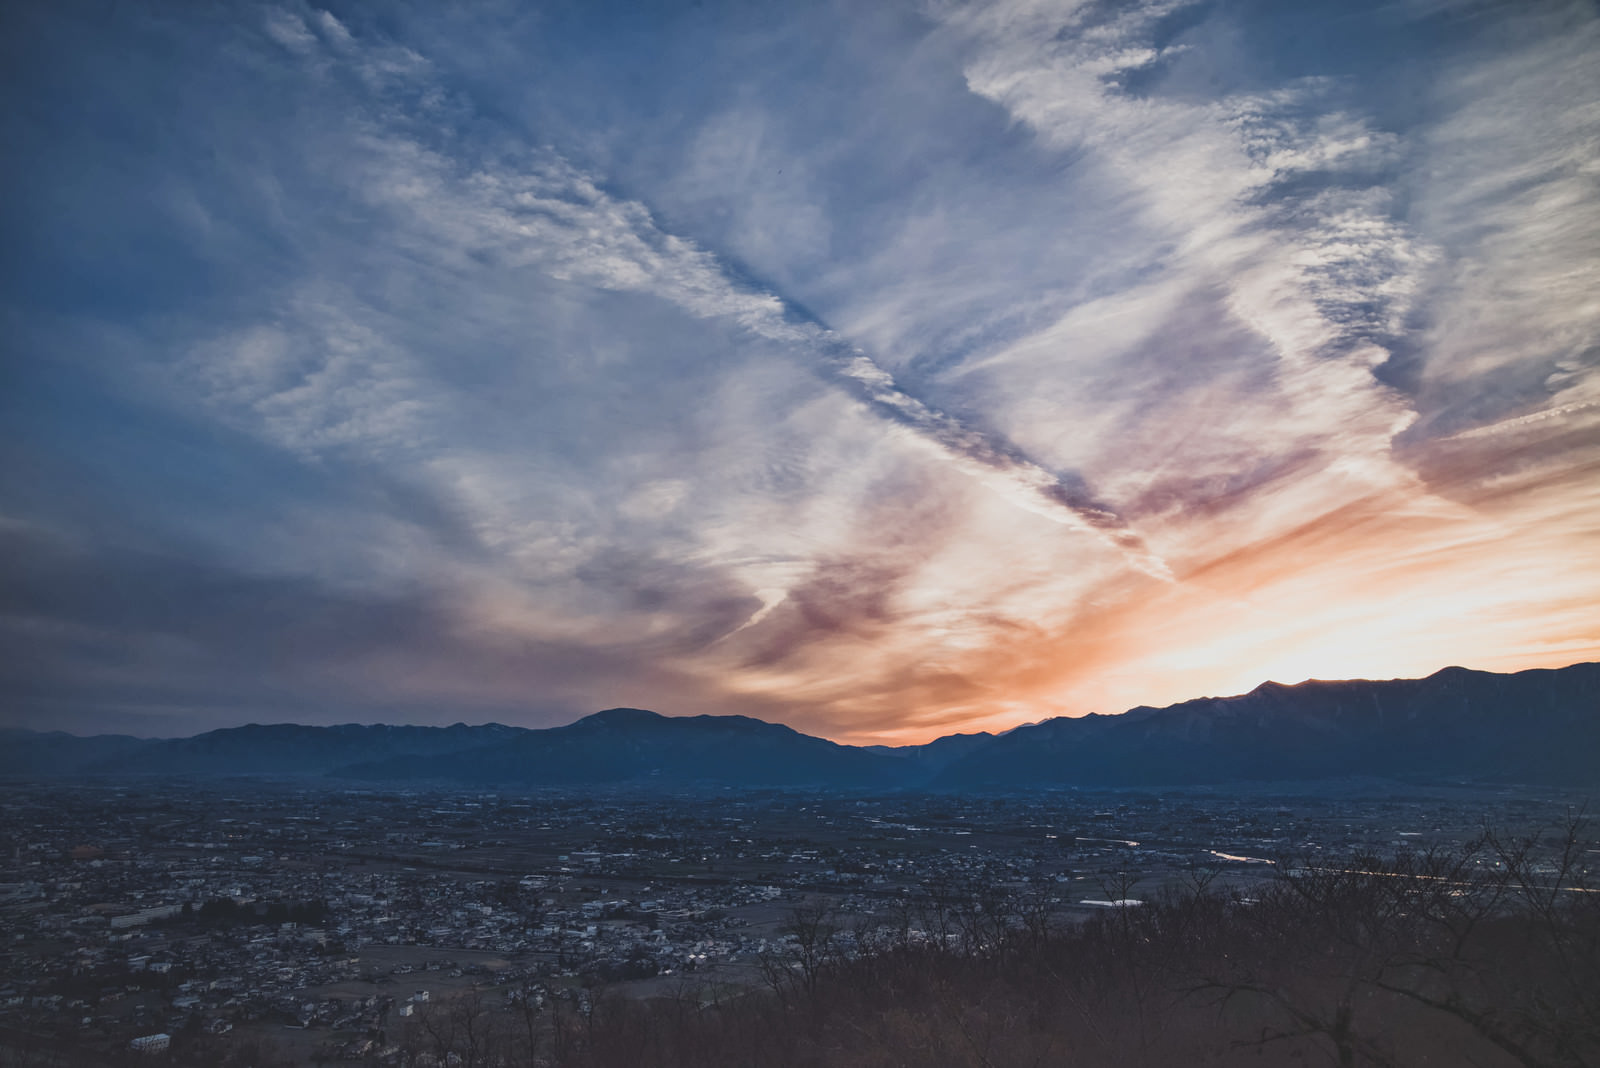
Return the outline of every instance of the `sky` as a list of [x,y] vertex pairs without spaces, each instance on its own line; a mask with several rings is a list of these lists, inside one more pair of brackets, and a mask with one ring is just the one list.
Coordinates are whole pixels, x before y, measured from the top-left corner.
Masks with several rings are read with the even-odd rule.
[[917,743],[944,734],[1247,691],[1266,679],[1417,677],[1451,664],[1501,672],[1600,659],[1600,19],[1593,2],[1442,0],[952,0],[849,2],[122,3],[8,3],[0,42],[0,722],[19,727],[174,737],[253,721],[561,724],[607,706],[757,716],[845,742]]

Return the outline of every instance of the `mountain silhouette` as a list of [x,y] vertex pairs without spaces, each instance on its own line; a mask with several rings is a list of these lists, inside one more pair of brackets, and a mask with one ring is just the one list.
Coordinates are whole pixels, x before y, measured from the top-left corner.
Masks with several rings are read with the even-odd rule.
[[505,741],[435,759],[412,756],[359,764],[342,770],[346,776],[377,779],[442,778],[460,782],[564,785],[645,782],[663,785],[702,782],[747,786],[795,786],[866,787],[900,782],[902,767],[896,759],[803,734],[788,727],[742,716],[667,717],[646,710],[619,708],[599,712],[564,727],[525,731]]
[[1137,707],[1121,715],[1055,719],[1016,729],[943,769],[933,781],[938,786],[1019,785],[1143,785],[1310,779],[1360,775],[1400,778],[1567,784],[1600,783],[1600,662],[1502,675],[1453,667],[1418,680],[1307,682],[1292,686],[1269,682],[1242,696],[1191,700],[1164,708]]
[[1055,718],[997,734],[950,735],[920,746],[847,746],[746,716],[665,716],[643,709],[613,708],[555,728],[531,729],[506,726],[247,725],[176,739],[143,739],[113,735],[80,738],[60,732],[0,731],[0,775],[37,777],[71,775],[334,776],[346,779],[524,786],[630,785],[669,788],[695,783],[747,787],[903,788],[964,789],[1175,785],[1369,776],[1419,781],[1511,782],[1559,785],[1600,785],[1600,662],[1502,675],[1454,667],[1414,680],[1265,683],[1245,695],[1187,701],[1163,708],[1138,707],[1122,714]]

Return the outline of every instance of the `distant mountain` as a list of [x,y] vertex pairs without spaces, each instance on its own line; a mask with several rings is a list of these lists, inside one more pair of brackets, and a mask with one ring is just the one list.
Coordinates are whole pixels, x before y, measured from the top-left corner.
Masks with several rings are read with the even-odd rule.
[[58,731],[38,732],[13,728],[0,729],[0,775],[29,775],[46,776],[83,773],[100,766],[129,765],[137,761],[138,754],[160,743],[152,740],[120,735],[80,737]]
[[497,724],[470,726],[460,723],[447,727],[341,725],[324,727],[289,724],[257,725],[221,729],[181,739],[140,739],[117,736],[79,738],[61,733],[6,732],[0,758],[0,774],[59,775],[65,774],[266,775],[325,774],[352,763],[395,756],[437,757],[487,745],[523,731]]
[[1360,775],[1410,779],[1576,784],[1600,783],[1600,662],[1553,670],[1535,670],[1507,675],[1451,667],[1419,680],[1308,682],[1293,686],[1269,682],[1242,696],[1193,700],[1160,709],[1140,707],[1120,715],[1054,719],[1014,730],[944,769],[932,782],[947,789],[979,786],[1199,784],[1246,780],[1300,780]]
[[795,786],[864,787],[898,783],[906,778],[904,767],[894,758],[802,734],[790,728],[743,716],[666,717],[646,710],[619,708],[600,712],[563,727],[526,731],[499,743],[432,760],[404,756],[343,769],[347,776],[378,779],[443,778],[464,782],[536,784],[602,784],[641,782],[664,785],[703,782],[748,786]]
[[16,776],[146,774],[169,775],[332,775],[351,779],[526,786],[624,784],[667,787],[695,783],[766,787],[985,789],[1066,786],[1172,785],[1366,776],[1398,779],[1600,785],[1600,662],[1504,675],[1452,667],[1418,680],[1266,683],[1246,695],[1192,700],[1161,709],[1141,707],[1120,715],[1052,719],[999,734],[950,735],[921,746],[849,747],[745,716],[668,717],[640,709],[614,708],[557,728],[527,729],[498,725],[437,727],[253,725],[164,740],[0,730],[0,774]]
[[997,737],[987,731],[978,733],[949,735],[921,745],[889,746],[878,745],[863,747],[865,751],[898,758],[921,772],[931,775],[985,747]]

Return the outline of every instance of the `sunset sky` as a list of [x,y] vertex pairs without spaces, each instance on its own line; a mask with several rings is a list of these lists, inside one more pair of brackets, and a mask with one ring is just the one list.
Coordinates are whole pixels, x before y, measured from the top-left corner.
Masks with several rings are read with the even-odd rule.
[[1594,4],[1460,0],[854,2],[209,4],[35,1],[0,14],[5,242],[0,253],[0,721],[17,727],[172,736],[254,721],[560,724],[607,706],[754,715],[845,742],[895,742],[1250,689],[1267,679],[1423,676],[1449,664],[1503,671],[1600,659],[1600,26]]

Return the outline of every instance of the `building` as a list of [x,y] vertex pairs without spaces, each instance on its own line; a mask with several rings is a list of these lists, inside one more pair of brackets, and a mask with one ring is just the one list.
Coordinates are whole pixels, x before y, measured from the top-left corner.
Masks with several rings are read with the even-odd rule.
[[165,919],[175,916],[181,911],[180,906],[171,905],[154,907],[123,915],[110,917],[110,928],[119,929],[145,925],[153,921]]

